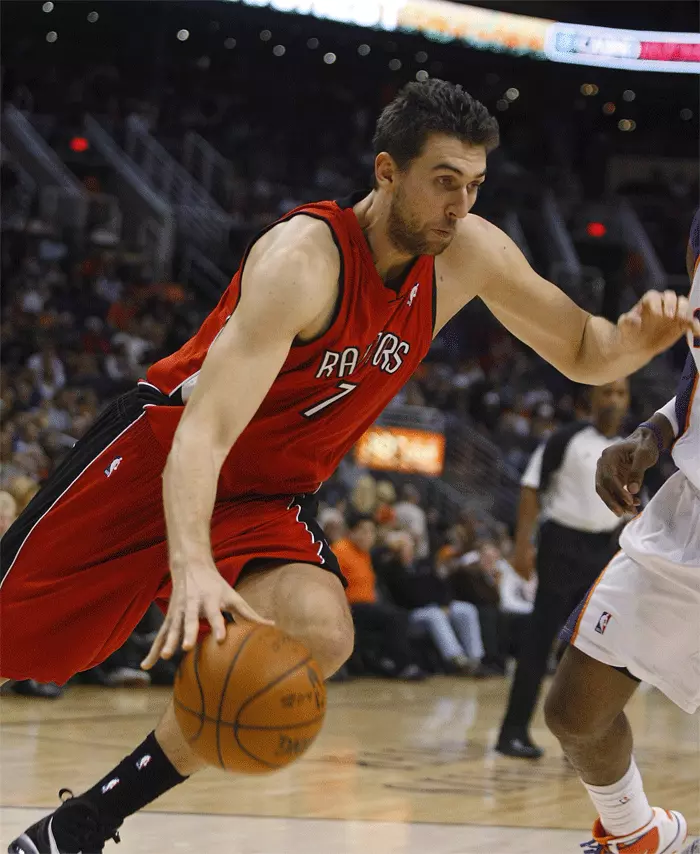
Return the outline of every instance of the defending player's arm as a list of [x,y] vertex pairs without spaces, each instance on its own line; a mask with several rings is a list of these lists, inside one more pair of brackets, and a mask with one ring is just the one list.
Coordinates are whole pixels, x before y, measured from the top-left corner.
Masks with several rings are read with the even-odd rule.
[[[599,385],[630,375],[690,330],[700,336],[700,320],[693,318],[688,300],[672,291],[646,293],[633,309],[620,317],[616,325],[583,310],[556,286],[536,273],[513,241],[497,227],[479,218],[474,228],[483,282],[477,293],[497,318],[515,335],[572,380],[588,384]],[[469,270],[468,249],[464,258],[464,269]]]
[[326,226],[315,221],[296,219],[270,232],[255,245],[248,259],[242,281],[241,296],[235,311],[207,354],[196,385],[181,418],[164,471],[163,490],[173,591],[166,619],[143,666],[151,666],[161,654],[167,658],[175,652],[184,636],[183,648],[190,649],[196,641],[200,617],[208,619],[218,640],[226,634],[221,610],[230,610],[247,619],[262,620],[218,574],[211,552],[210,528],[220,470],[232,447],[255,414],[282,367],[295,337],[319,319],[334,302],[339,271],[339,257]]
[[635,511],[640,502],[638,497],[646,470],[655,465],[661,452],[670,449],[678,434],[679,429],[675,414],[675,397],[649,419],[638,427],[627,439],[606,449],[598,460],[596,476],[596,491],[610,509],[619,516]]

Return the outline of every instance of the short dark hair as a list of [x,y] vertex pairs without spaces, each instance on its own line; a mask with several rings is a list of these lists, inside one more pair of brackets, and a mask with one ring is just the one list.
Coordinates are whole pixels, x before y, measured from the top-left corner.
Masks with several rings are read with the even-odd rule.
[[348,531],[354,531],[364,522],[369,521],[375,523],[374,517],[370,514],[366,513],[362,513],[356,510],[352,509],[346,513],[346,523]]
[[497,120],[490,114],[485,106],[466,92],[460,84],[455,84],[435,78],[422,82],[412,82],[403,87],[396,96],[383,110],[378,119],[373,141],[375,155],[383,151],[389,153],[403,172],[420,153],[429,134],[438,133],[456,137],[469,144],[484,146],[488,152],[499,146],[499,130]]

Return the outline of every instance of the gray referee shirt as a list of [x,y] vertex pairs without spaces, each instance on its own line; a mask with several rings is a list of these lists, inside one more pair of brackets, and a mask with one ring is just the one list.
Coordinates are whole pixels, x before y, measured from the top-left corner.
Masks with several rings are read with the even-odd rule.
[[589,533],[611,532],[620,525],[620,520],[604,503],[596,493],[595,478],[597,462],[604,449],[619,441],[617,437],[609,438],[600,433],[593,425],[587,422],[577,422],[556,432],[534,452],[520,481],[521,486],[540,490],[543,496],[540,523],[549,520],[573,530]]

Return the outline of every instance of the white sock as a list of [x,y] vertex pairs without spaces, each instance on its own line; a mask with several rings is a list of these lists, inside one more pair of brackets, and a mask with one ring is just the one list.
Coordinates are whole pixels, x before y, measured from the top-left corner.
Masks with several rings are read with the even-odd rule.
[[609,835],[619,837],[630,835],[650,822],[654,815],[644,791],[642,778],[633,757],[630,768],[623,778],[613,785],[600,787],[584,784],[599,814],[601,823]]

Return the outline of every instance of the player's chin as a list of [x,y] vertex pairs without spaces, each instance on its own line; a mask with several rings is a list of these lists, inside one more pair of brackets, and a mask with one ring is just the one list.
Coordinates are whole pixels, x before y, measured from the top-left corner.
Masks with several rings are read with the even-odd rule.
[[426,249],[423,254],[432,255],[438,255],[445,251],[449,246],[454,238],[454,233],[432,230],[425,242]]

